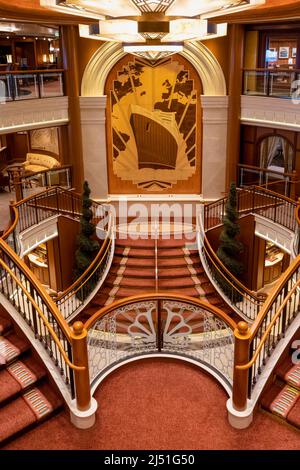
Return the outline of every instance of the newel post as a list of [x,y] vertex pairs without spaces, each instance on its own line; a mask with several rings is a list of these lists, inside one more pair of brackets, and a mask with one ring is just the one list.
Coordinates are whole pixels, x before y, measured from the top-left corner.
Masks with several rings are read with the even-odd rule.
[[234,358],[233,388],[232,403],[235,410],[240,411],[244,411],[247,407],[248,392],[249,376],[249,369],[241,370],[235,367],[239,365],[244,365],[248,363],[249,359],[250,344],[251,338],[251,332],[246,322],[242,321],[238,323],[237,327],[234,332],[235,339]]
[[234,331],[235,342],[234,351],[234,360],[233,383],[232,396],[228,399],[227,404],[228,418],[230,425],[237,429],[245,429],[250,425],[253,419],[253,408],[251,400],[248,400],[249,369],[242,370],[237,368],[236,366],[246,365],[249,361],[251,338],[251,331],[245,321],[240,321]]
[[89,376],[88,358],[87,343],[87,332],[84,328],[84,324],[80,321],[76,321],[73,325],[72,345],[73,363],[77,366],[84,366],[85,370],[78,371],[74,370],[75,386],[76,401],[77,407],[80,411],[84,411],[89,409],[91,401],[90,383]]
[[14,172],[13,173],[13,182],[15,189],[16,201],[18,202],[22,200],[23,199],[22,180],[20,172],[16,171]]
[[71,335],[73,362],[76,366],[85,367],[85,370],[74,370],[75,394],[76,399],[71,402],[70,411],[71,421],[78,429],[87,429],[93,426],[96,418],[97,402],[91,395],[91,391],[89,375],[89,368],[87,344],[87,331],[84,327],[83,322],[78,321],[73,324],[73,331]]

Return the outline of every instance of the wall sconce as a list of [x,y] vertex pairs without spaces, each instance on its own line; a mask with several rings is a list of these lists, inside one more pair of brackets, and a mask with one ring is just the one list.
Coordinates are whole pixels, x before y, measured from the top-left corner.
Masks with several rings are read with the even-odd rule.
[[48,61],[48,55],[47,54],[43,54],[43,63],[47,63]]
[[12,62],[12,56],[13,55],[10,54],[6,55],[6,59],[8,64],[11,64]]
[[52,65],[54,62],[54,55],[55,54],[51,53],[49,55],[49,61]]

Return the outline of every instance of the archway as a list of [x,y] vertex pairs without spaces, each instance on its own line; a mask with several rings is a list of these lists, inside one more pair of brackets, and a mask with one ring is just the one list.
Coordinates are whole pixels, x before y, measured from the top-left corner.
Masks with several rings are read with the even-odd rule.
[[[202,85],[202,94],[198,97],[202,110],[202,135],[201,152],[205,157],[201,161],[202,170],[198,177],[199,184],[197,190],[187,183],[180,190],[173,192],[171,187],[168,191],[156,191],[154,186],[150,192],[160,194],[173,194],[175,198],[180,200],[180,194],[196,195],[211,198],[219,197],[225,189],[226,156],[227,144],[228,98],[226,94],[226,83],[222,68],[210,50],[200,42],[186,42],[181,55],[195,70]],[[85,178],[88,179],[95,198],[106,199],[110,192],[108,182],[106,123],[106,108],[107,98],[105,94],[105,84],[109,73],[115,65],[126,55],[121,45],[115,42],[110,42],[103,45],[97,50],[87,65],[83,76],[80,101],[84,163]],[[126,192],[126,194],[142,194],[138,186],[136,190]],[[114,193],[117,198],[119,193]]]
[[[183,50],[180,54],[184,57],[194,66],[198,73],[203,86],[203,94],[207,96],[226,96],[226,81],[221,67],[215,57],[207,47],[200,42],[186,41]],[[104,95],[104,90],[106,81],[108,74],[113,67],[120,59],[126,55],[121,44],[117,42],[108,42],[101,46],[92,57],[87,65],[83,76],[81,90],[81,95],[86,97],[91,96],[95,97]]]

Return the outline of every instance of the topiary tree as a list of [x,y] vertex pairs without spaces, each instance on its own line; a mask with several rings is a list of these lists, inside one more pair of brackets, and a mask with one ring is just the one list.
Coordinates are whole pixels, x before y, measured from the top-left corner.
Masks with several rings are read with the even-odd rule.
[[[92,201],[90,198],[91,191],[86,180],[83,185],[82,202],[82,214],[80,220],[81,227],[80,232],[77,238],[77,249],[75,253],[75,269],[74,276],[76,281],[86,270],[92,262],[96,255],[100,247],[100,246],[97,240],[93,239],[96,229],[95,224],[92,223],[93,213],[91,209]],[[94,284],[91,278],[89,285],[85,285],[78,293],[81,299],[86,297],[86,296],[91,290]]]
[[[241,242],[236,239],[237,236],[240,232],[240,227],[238,223],[237,200],[236,187],[235,183],[231,183],[228,199],[225,208],[225,214],[223,220],[224,227],[222,231],[219,239],[221,243],[217,251],[217,256],[225,266],[235,277],[239,277],[243,273],[244,269],[243,263],[240,261],[239,257],[243,250],[243,246]],[[232,300],[239,300],[236,298]]]

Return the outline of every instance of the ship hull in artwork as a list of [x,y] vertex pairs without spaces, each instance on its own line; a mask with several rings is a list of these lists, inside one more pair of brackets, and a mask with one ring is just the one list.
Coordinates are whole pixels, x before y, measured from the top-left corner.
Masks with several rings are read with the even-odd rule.
[[157,169],[175,169],[179,145],[179,138],[180,138],[175,119],[175,113],[164,113],[160,111],[151,112],[137,105],[131,105],[131,112],[130,122],[135,139],[138,156],[138,169],[148,168]]

